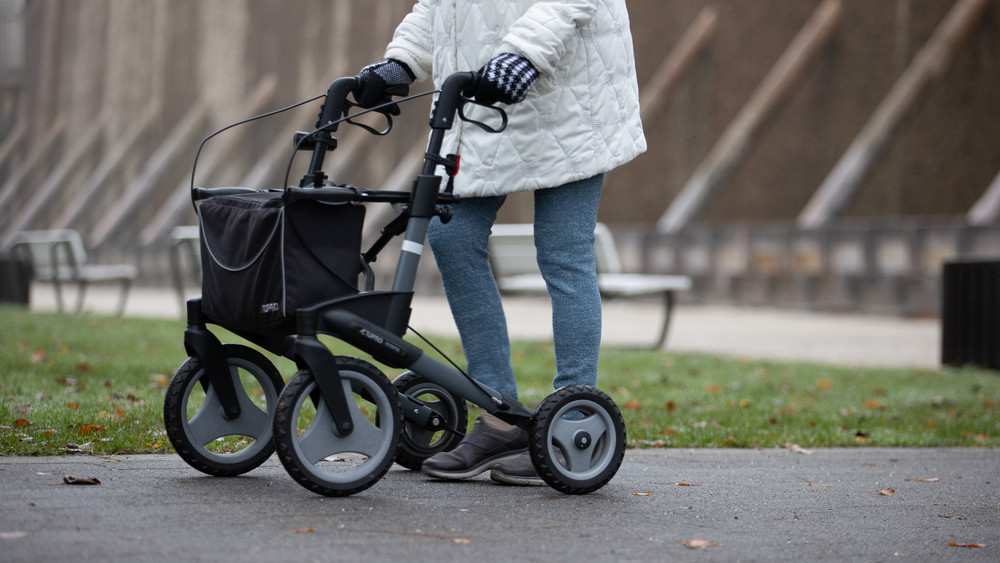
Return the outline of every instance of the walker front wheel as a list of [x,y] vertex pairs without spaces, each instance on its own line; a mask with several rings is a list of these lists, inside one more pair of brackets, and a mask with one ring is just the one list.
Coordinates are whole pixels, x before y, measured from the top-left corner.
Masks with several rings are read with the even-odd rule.
[[370,364],[355,358],[337,357],[337,364],[354,430],[344,437],[335,430],[334,418],[321,395],[314,373],[302,369],[291,379],[279,398],[274,421],[275,445],[280,460],[288,472],[299,484],[316,493],[327,496],[348,496],[370,487],[388,471],[393,462],[399,442],[402,416],[396,391],[382,372]]
[[193,357],[186,360],[177,370],[167,389],[164,405],[164,422],[168,438],[182,459],[197,470],[216,476],[234,476],[250,471],[264,462],[274,452],[271,416],[284,382],[274,365],[257,351],[241,345],[227,344],[223,349],[241,409],[241,415],[231,419],[226,417],[222,405],[200,360]]
[[534,467],[543,480],[555,489],[568,494],[585,494],[601,488],[615,475],[623,460],[626,438],[624,419],[614,401],[598,389],[583,385],[573,385],[558,390],[544,399],[535,414],[529,439],[529,450]]

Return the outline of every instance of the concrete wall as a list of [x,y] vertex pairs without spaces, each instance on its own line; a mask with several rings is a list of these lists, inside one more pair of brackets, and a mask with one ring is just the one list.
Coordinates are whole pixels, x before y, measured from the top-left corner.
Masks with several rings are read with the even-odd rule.
[[[76,227],[105,255],[137,255],[152,272],[162,271],[167,227],[194,222],[193,211],[170,202],[182,200],[197,143],[208,134],[232,122],[322,93],[333,78],[356,73],[363,65],[379,59],[393,29],[412,6],[412,0],[87,0],[32,0],[26,3],[4,0],[23,15],[24,69],[3,75],[4,136],[20,121],[28,132],[0,161],[0,234],[12,228]],[[691,224],[692,229],[724,230],[737,225],[791,224],[952,8],[963,0],[841,0],[839,19],[830,37],[759,126],[750,148]],[[670,90],[645,109],[649,153],[608,177],[600,218],[632,242],[648,234],[819,7],[823,0],[629,0],[640,85],[644,89],[695,21],[709,8],[716,14],[714,31]],[[958,47],[953,60],[921,90],[887,146],[837,219],[887,225],[930,218],[959,222],[1000,171],[1000,127],[993,126],[1000,101],[1000,0],[992,0]],[[196,184],[211,186],[239,184],[260,163],[274,163],[259,179],[259,187],[282,186],[293,130],[311,128],[319,105],[312,105],[223,134],[206,149]],[[331,160],[338,180],[378,188],[384,184],[408,152],[425,138],[426,99],[410,105],[388,139],[374,139],[355,131],[342,131],[340,149]],[[683,260],[660,260],[637,244],[628,249],[634,269],[683,269]],[[506,221],[530,220],[530,197],[512,197],[501,218]],[[296,182],[305,158],[299,159],[290,180]]]

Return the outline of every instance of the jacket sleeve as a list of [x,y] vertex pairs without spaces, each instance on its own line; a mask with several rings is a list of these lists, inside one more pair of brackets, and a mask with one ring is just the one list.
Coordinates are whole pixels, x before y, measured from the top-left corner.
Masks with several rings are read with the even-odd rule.
[[558,67],[565,54],[568,43],[575,37],[580,29],[589,25],[596,13],[598,0],[543,0],[535,3],[510,27],[495,54],[507,52],[523,56],[530,60],[542,74],[552,75]]
[[414,75],[417,82],[421,81],[431,76],[433,56],[432,15],[428,5],[431,0],[419,0],[414,6],[412,10],[397,27],[393,37],[385,52],[385,57],[397,60],[406,64]]

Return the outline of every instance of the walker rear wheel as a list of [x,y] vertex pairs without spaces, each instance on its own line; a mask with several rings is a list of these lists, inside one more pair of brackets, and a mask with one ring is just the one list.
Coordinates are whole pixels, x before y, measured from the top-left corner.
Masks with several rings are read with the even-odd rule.
[[557,390],[542,402],[535,414],[529,439],[529,450],[534,467],[543,480],[555,489],[568,494],[585,494],[601,488],[615,475],[623,460],[626,438],[624,419],[614,401],[604,393],[590,386],[574,385]]
[[424,460],[442,451],[448,451],[458,444],[467,428],[468,420],[468,410],[464,399],[439,385],[429,381],[414,372],[407,371],[393,381],[393,385],[399,392],[419,401],[432,410],[442,421],[443,430],[429,429],[408,420],[404,422],[399,451],[395,462],[411,470],[419,470]]

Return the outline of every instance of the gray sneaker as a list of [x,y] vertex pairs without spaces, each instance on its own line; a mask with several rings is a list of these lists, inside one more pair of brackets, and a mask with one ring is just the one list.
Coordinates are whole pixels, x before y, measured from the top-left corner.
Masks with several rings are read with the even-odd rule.
[[422,472],[430,476],[442,479],[467,479],[483,473],[501,462],[527,453],[528,436],[524,430],[509,424],[488,413],[483,413],[477,419],[472,429],[452,451],[439,453],[424,461],[421,468]]
[[490,474],[491,479],[498,483],[521,486],[542,486],[546,485],[545,481],[538,475],[528,453],[524,453],[514,458],[495,465]]

